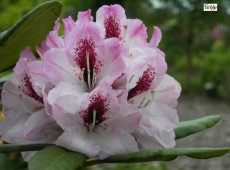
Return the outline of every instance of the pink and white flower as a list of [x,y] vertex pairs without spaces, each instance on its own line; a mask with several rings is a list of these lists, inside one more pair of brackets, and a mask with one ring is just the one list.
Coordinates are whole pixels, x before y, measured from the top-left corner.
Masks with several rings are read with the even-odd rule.
[[139,151],[135,138],[130,134],[138,127],[141,116],[137,109],[133,106],[127,103],[120,103],[119,100],[109,84],[102,84],[89,93],[85,94],[83,97],[79,98],[79,93],[75,90],[77,92],[72,91],[72,94],[65,93],[68,86],[70,89],[74,89],[74,85],[68,84],[63,84],[59,86],[67,86],[60,88],[58,86],[51,91],[49,98],[53,98],[57,93],[62,95],[58,95],[59,97],[53,102],[53,109],[54,117],[58,124],[63,128],[64,132],[57,140],[56,144],[77,152],[83,153],[90,157],[98,156],[102,159],[112,155],[125,153]]
[[65,44],[65,48],[52,49],[45,53],[44,58],[44,70],[48,76],[49,80],[56,85],[63,81],[67,81],[78,84],[80,88],[84,91],[89,91],[93,90],[96,86],[105,82],[111,84],[120,76],[125,68],[124,62],[122,58],[123,55],[126,55],[127,51],[125,47],[116,39],[114,38],[103,40],[99,33],[99,30],[93,22],[91,22],[86,25],[82,25],[78,27],[73,28],[70,33],[69,32],[65,38],[69,40]]
[[61,130],[51,117],[46,112],[46,107],[47,103],[45,99],[46,95],[45,91],[47,90],[45,86],[46,80],[45,75],[42,74],[41,69],[39,74],[36,73],[39,68],[41,63],[37,61],[31,50],[28,48],[21,53],[21,57],[17,63],[16,67],[14,68],[15,78],[5,83],[2,93],[3,111],[5,115],[5,119],[0,125],[0,129],[1,137],[6,141],[10,143],[14,143],[43,142],[52,143],[56,138],[58,129]]
[[122,7],[118,5],[113,5],[109,6],[103,6],[99,8],[96,14],[96,22],[99,27],[101,31],[101,34],[106,38],[116,37],[117,38],[124,43],[131,47],[140,46],[144,46],[146,45],[147,35],[147,30],[145,26],[141,20],[137,19],[127,19],[125,13],[125,11]]
[[0,134],[5,141],[12,143],[23,143],[40,142],[52,143],[86,155],[90,157],[98,157],[103,159],[113,155],[134,152],[147,149],[174,147],[175,143],[174,129],[178,126],[178,118],[176,108],[177,102],[181,89],[179,83],[170,76],[166,74],[167,66],[165,59],[165,55],[158,47],[162,37],[162,33],[158,27],[154,27],[151,40],[147,43],[147,33],[146,28],[142,21],[137,19],[127,19],[123,8],[118,5],[102,6],[96,13],[96,22],[94,22],[90,10],[79,12],[76,23],[71,17],[63,19],[64,29],[64,37],[58,36],[59,21],[56,21],[54,29],[47,37],[37,49],[42,59],[36,59],[31,50],[27,48],[22,52],[21,57],[14,70],[15,77],[4,85],[2,93],[3,112],[6,116],[5,120],[0,123]]

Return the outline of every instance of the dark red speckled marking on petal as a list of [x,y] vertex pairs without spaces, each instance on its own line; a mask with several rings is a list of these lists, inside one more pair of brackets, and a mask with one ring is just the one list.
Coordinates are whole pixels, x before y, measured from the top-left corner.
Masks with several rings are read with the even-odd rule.
[[109,38],[114,37],[119,38],[120,34],[121,34],[120,23],[115,16],[112,15],[108,16],[108,17],[104,19],[105,34],[105,38]]
[[85,124],[88,125],[92,123],[93,123],[93,112],[95,109],[96,113],[96,126],[105,121],[108,117],[106,113],[109,109],[109,101],[100,93],[98,93],[90,97],[90,103],[88,109],[85,110],[80,113],[80,114],[83,119]]
[[95,50],[96,47],[94,42],[92,38],[93,37],[89,37],[89,38],[80,39],[76,44],[75,51],[75,55],[74,62],[75,60],[77,67],[78,65],[80,69],[83,69],[83,67],[86,71],[87,67],[87,60],[86,56],[88,52],[89,55],[90,61],[90,70],[97,69],[95,68],[96,58],[97,56]]
[[43,99],[42,97],[38,96],[38,95],[35,91],[32,86],[32,81],[31,83],[30,78],[28,74],[26,73],[24,73],[23,82],[24,80],[24,86],[26,87],[27,91],[27,95],[38,101],[43,104],[44,104]]
[[156,73],[154,68],[153,67],[149,65],[148,67],[143,73],[142,77],[139,78],[138,82],[137,82],[135,87],[131,89],[130,90],[128,94],[128,99],[130,99],[144,92],[148,91],[150,87],[154,81]]

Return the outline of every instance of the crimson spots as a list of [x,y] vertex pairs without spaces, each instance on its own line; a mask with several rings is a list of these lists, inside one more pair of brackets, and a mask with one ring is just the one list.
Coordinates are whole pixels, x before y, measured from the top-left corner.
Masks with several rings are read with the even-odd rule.
[[25,84],[23,85],[26,87],[27,91],[27,95],[38,101],[43,104],[44,104],[43,102],[43,98],[37,95],[37,94],[33,88],[32,85],[32,81],[31,83],[30,78],[27,73],[24,73],[24,75],[23,80]]
[[137,82],[135,87],[129,90],[128,97],[128,99],[132,98],[144,92],[148,91],[150,87],[154,81],[156,73],[155,68],[151,67],[153,66],[148,65],[148,68],[144,71],[142,76],[139,78],[138,82]]
[[75,56],[74,60],[76,64],[81,70],[80,80],[84,81],[86,83],[84,83],[89,90],[90,91],[94,88],[95,82],[95,75],[99,73],[101,69],[102,65],[102,64],[100,61],[96,60],[97,56],[96,51],[95,53],[96,46],[91,36],[86,38],[82,38],[76,43],[76,47],[74,48],[75,52]]
[[106,17],[104,21],[105,33],[105,38],[109,38],[114,37],[119,38],[119,37],[121,33],[120,24],[118,20],[117,20],[115,16],[111,15],[107,17],[107,19]]
[[97,68],[95,68],[96,60],[96,54],[95,49],[96,47],[94,42],[91,36],[88,38],[81,39],[76,43],[76,47],[74,48],[75,52],[75,56],[74,60],[81,70],[82,69],[87,69],[87,56],[88,54],[90,63],[89,61],[90,70],[93,70]]
[[[109,110],[109,103],[107,99],[100,93],[100,92],[90,97],[90,103],[87,109],[81,112],[80,113],[80,114],[83,119],[86,126],[90,125],[94,123],[95,123],[95,127],[96,126],[105,121],[108,117],[109,116],[105,113]],[[96,114],[94,119],[94,117],[93,112],[97,113]]]

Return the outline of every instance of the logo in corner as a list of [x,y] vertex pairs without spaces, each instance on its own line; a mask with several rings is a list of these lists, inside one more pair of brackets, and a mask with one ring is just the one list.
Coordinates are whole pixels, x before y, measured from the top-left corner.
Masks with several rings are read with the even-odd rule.
[[218,9],[218,5],[213,3],[214,4],[203,4],[203,11],[217,11]]

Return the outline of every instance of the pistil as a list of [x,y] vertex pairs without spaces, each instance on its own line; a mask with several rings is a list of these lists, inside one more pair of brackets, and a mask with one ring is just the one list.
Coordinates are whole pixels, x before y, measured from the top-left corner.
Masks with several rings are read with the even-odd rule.
[[89,125],[89,129],[90,133],[94,128],[96,123],[96,110],[93,110],[93,122]]
[[89,90],[91,91],[92,89],[91,79],[90,74],[90,65],[89,56],[89,52],[86,52],[87,66],[87,72],[88,82],[87,82]]

